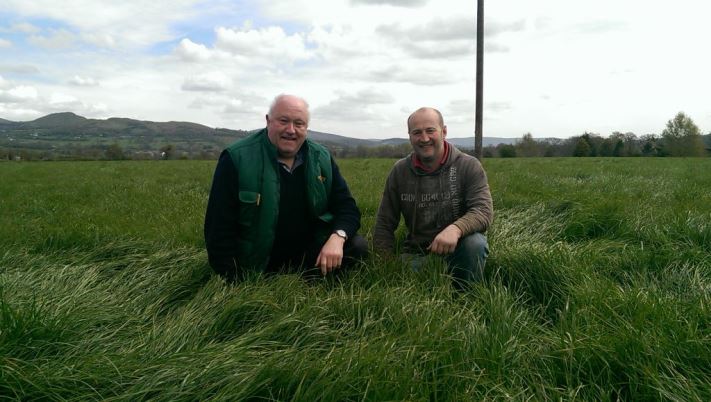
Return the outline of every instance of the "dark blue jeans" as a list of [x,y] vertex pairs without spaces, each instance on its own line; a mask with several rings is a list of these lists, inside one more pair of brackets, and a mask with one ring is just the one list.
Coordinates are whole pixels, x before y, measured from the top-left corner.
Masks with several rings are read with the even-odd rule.
[[[465,289],[468,284],[474,282],[481,281],[483,278],[484,269],[489,250],[486,235],[477,232],[466,236],[460,239],[453,253],[443,257],[448,265],[448,272],[452,276],[454,287],[459,290]],[[415,255],[408,253],[401,254],[401,259],[404,263],[409,264],[411,269],[415,271],[419,271],[427,259],[427,255]]]
[[489,252],[486,235],[477,232],[460,239],[454,252],[444,257],[448,265],[449,272],[452,276],[454,286],[458,289],[464,288],[468,283],[480,281],[483,279],[484,268]]

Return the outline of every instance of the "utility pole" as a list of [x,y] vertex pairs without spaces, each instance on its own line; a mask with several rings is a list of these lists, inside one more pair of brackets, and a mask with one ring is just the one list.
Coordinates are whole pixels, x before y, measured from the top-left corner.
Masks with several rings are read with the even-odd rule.
[[475,157],[481,161],[483,157],[482,125],[483,103],[483,66],[484,44],[484,0],[477,0],[477,35],[476,58],[476,107],[475,122]]

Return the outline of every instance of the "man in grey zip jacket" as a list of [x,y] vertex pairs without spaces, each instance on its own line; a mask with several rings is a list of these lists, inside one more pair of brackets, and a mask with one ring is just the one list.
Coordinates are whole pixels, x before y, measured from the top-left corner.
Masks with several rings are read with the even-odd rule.
[[373,239],[376,250],[382,255],[391,255],[395,247],[395,232],[402,214],[409,233],[405,242],[405,252],[424,254],[428,252],[444,256],[456,287],[461,289],[465,284],[482,278],[488,250],[485,232],[493,220],[493,205],[486,174],[476,158],[463,153],[445,140],[447,130],[440,112],[432,108],[420,108],[408,117],[408,132],[413,151],[409,156],[396,162],[389,175],[378,212]]

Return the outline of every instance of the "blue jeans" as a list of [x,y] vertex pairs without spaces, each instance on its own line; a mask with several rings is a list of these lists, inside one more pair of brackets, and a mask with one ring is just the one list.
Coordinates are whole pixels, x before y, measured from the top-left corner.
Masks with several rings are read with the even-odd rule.
[[[483,280],[484,269],[489,250],[486,235],[476,232],[460,239],[456,247],[454,252],[443,257],[448,265],[448,272],[453,277],[453,286],[459,290],[464,289],[469,283]],[[413,271],[419,271],[426,260],[427,256],[423,255],[416,256],[411,254],[402,254],[401,259],[410,266]]]
[[453,283],[456,288],[461,289],[469,283],[483,280],[484,269],[489,250],[486,235],[476,232],[460,239],[454,252],[444,257],[448,265],[449,272],[453,278]]

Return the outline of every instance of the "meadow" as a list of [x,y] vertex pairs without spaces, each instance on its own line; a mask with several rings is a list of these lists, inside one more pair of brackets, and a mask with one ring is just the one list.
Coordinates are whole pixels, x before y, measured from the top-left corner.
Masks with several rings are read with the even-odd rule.
[[[433,257],[424,271],[412,272],[398,263],[373,256],[340,280],[329,278],[307,282],[295,274],[250,279],[231,287],[213,275],[206,261],[201,229],[215,161],[152,161],[0,163],[0,400],[282,400],[305,401],[407,400],[412,401],[485,400],[711,400],[711,173],[711,158],[521,158],[485,160],[497,216],[488,236],[491,250],[484,281],[463,294],[454,292],[441,261]],[[362,232],[369,240],[384,181],[393,159],[346,159],[338,161],[363,214]]]

